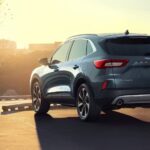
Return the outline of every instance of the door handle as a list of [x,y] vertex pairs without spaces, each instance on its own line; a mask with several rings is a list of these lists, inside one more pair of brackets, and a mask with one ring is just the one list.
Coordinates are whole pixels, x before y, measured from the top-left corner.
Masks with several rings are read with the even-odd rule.
[[78,69],[80,67],[78,65],[74,65],[73,68],[74,69]]

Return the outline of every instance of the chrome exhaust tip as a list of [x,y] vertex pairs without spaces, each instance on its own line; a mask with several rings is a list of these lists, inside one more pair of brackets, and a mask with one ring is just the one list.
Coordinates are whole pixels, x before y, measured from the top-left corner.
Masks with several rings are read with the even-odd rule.
[[120,107],[121,106],[125,103],[124,102],[122,99],[119,99],[116,103],[116,105]]

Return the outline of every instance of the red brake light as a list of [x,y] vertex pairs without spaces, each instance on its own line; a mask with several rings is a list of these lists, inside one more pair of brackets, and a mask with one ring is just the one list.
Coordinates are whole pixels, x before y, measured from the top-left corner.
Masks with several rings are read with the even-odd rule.
[[105,59],[103,60],[98,60],[94,61],[94,64],[96,68],[101,69],[109,68],[116,67],[121,67],[125,66],[128,62],[128,60],[124,59],[111,59],[109,60]]

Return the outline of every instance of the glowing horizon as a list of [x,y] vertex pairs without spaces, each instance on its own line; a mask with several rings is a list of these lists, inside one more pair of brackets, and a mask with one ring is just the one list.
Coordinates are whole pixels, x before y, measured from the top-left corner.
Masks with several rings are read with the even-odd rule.
[[[150,0],[125,0],[87,0],[48,0],[20,0],[22,1],[14,0],[5,0],[3,4],[0,7],[0,16],[3,16],[4,19],[0,23],[0,39],[3,38],[10,39],[16,41],[19,47],[23,47],[30,43],[44,43],[58,41],[64,41],[67,37],[78,34],[89,33],[123,33],[127,29],[133,33],[145,33],[150,34],[150,21],[148,20],[150,12]],[[2,14],[3,11],[6,11],[6,13]]]

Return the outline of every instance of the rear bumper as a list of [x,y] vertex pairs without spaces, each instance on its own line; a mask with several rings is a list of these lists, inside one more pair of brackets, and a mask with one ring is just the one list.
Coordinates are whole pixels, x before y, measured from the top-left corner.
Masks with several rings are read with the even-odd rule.
[[99,98],[97,96],[96,101],[96,103],[100,105],[106,106],[123,107],[130,106],[128,107],[133,106],[150,107],[150,89],[137,89],[124,90],[118,89],[120,90],[111,90],[101,91],[101,95],[100,93]]
[[125,104],[123,105],[136,104],[147,104],[145,103],[150,104],[150,94],[141,94],[139,95],[125,95],[116,97],[112,102],[112,105],[118,105],[116,104],[120,105]]

